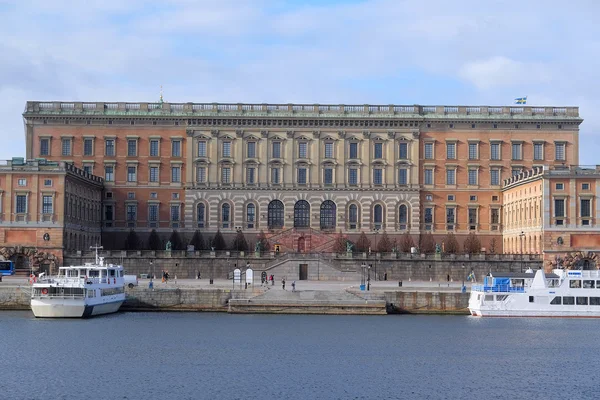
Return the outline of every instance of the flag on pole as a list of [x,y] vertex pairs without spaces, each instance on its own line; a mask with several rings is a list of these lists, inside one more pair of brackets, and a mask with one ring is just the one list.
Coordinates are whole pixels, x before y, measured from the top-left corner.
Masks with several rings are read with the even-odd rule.
[[516,104],[520,104],[525,105],[527,102],[527,96],[523,97],[517,98],[515,98],[514,103]]

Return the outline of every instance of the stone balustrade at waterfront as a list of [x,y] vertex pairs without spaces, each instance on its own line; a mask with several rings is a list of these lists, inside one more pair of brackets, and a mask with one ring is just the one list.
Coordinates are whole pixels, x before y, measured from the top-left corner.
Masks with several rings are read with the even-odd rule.
[[121,102],[50,102],[28,101],[24,114],[34,114],[99,115],[132,115],[209,116],[219,115],[226,116],[299,116],[342,117],[346,116],[359,117],[388,117],[405,116],[429,118],[450,117],[463,118],[468,116],[472,119],[485,118],[516,118],[557,117],[567,119],[579,119],[579,107],[491,106],[451,106],[401,105],[369,105],[293,104],[281,104],[207,103],[155,103],[141,102],[137,103]]

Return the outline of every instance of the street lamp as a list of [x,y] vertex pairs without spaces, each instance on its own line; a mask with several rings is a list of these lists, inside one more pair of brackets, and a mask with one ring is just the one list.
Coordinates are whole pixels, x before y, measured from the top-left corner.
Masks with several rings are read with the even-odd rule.
[[523,239],[525,235],[523,231],[521,231],[520,235],[519,233],[520,241],[520,253],[521,259],[520,268],[522,274],[523,270],[522,271],[523,264]]
[[465,277],[464,273],[465,271],[465,267],[464,262],[461,267],[462,269],[462,274],[461,272],[462,278],[462,280],[461,293],[464,289],[465,291]]

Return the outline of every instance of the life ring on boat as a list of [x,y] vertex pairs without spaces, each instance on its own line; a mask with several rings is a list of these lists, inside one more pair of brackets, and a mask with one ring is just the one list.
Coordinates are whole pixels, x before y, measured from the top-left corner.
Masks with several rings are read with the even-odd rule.
[[48,290],[47,288],[43,288],[41,291],[41,292],[43,295],[47,295],[48,294]]

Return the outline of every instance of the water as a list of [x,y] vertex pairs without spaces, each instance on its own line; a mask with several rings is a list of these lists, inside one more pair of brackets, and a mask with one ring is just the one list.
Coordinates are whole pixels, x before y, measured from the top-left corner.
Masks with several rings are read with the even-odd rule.
[[0,312],[0,356],[3,361],[0,379],[0,399],[407,399],[506,398],[589,399],[598,397],[595,378],[600,362],[596,341],[600,320],[566,319],[480,319],[456,316],[328,316],[238,315],[203,313],[123,313],[86,320],[36,320],[30,312]]

